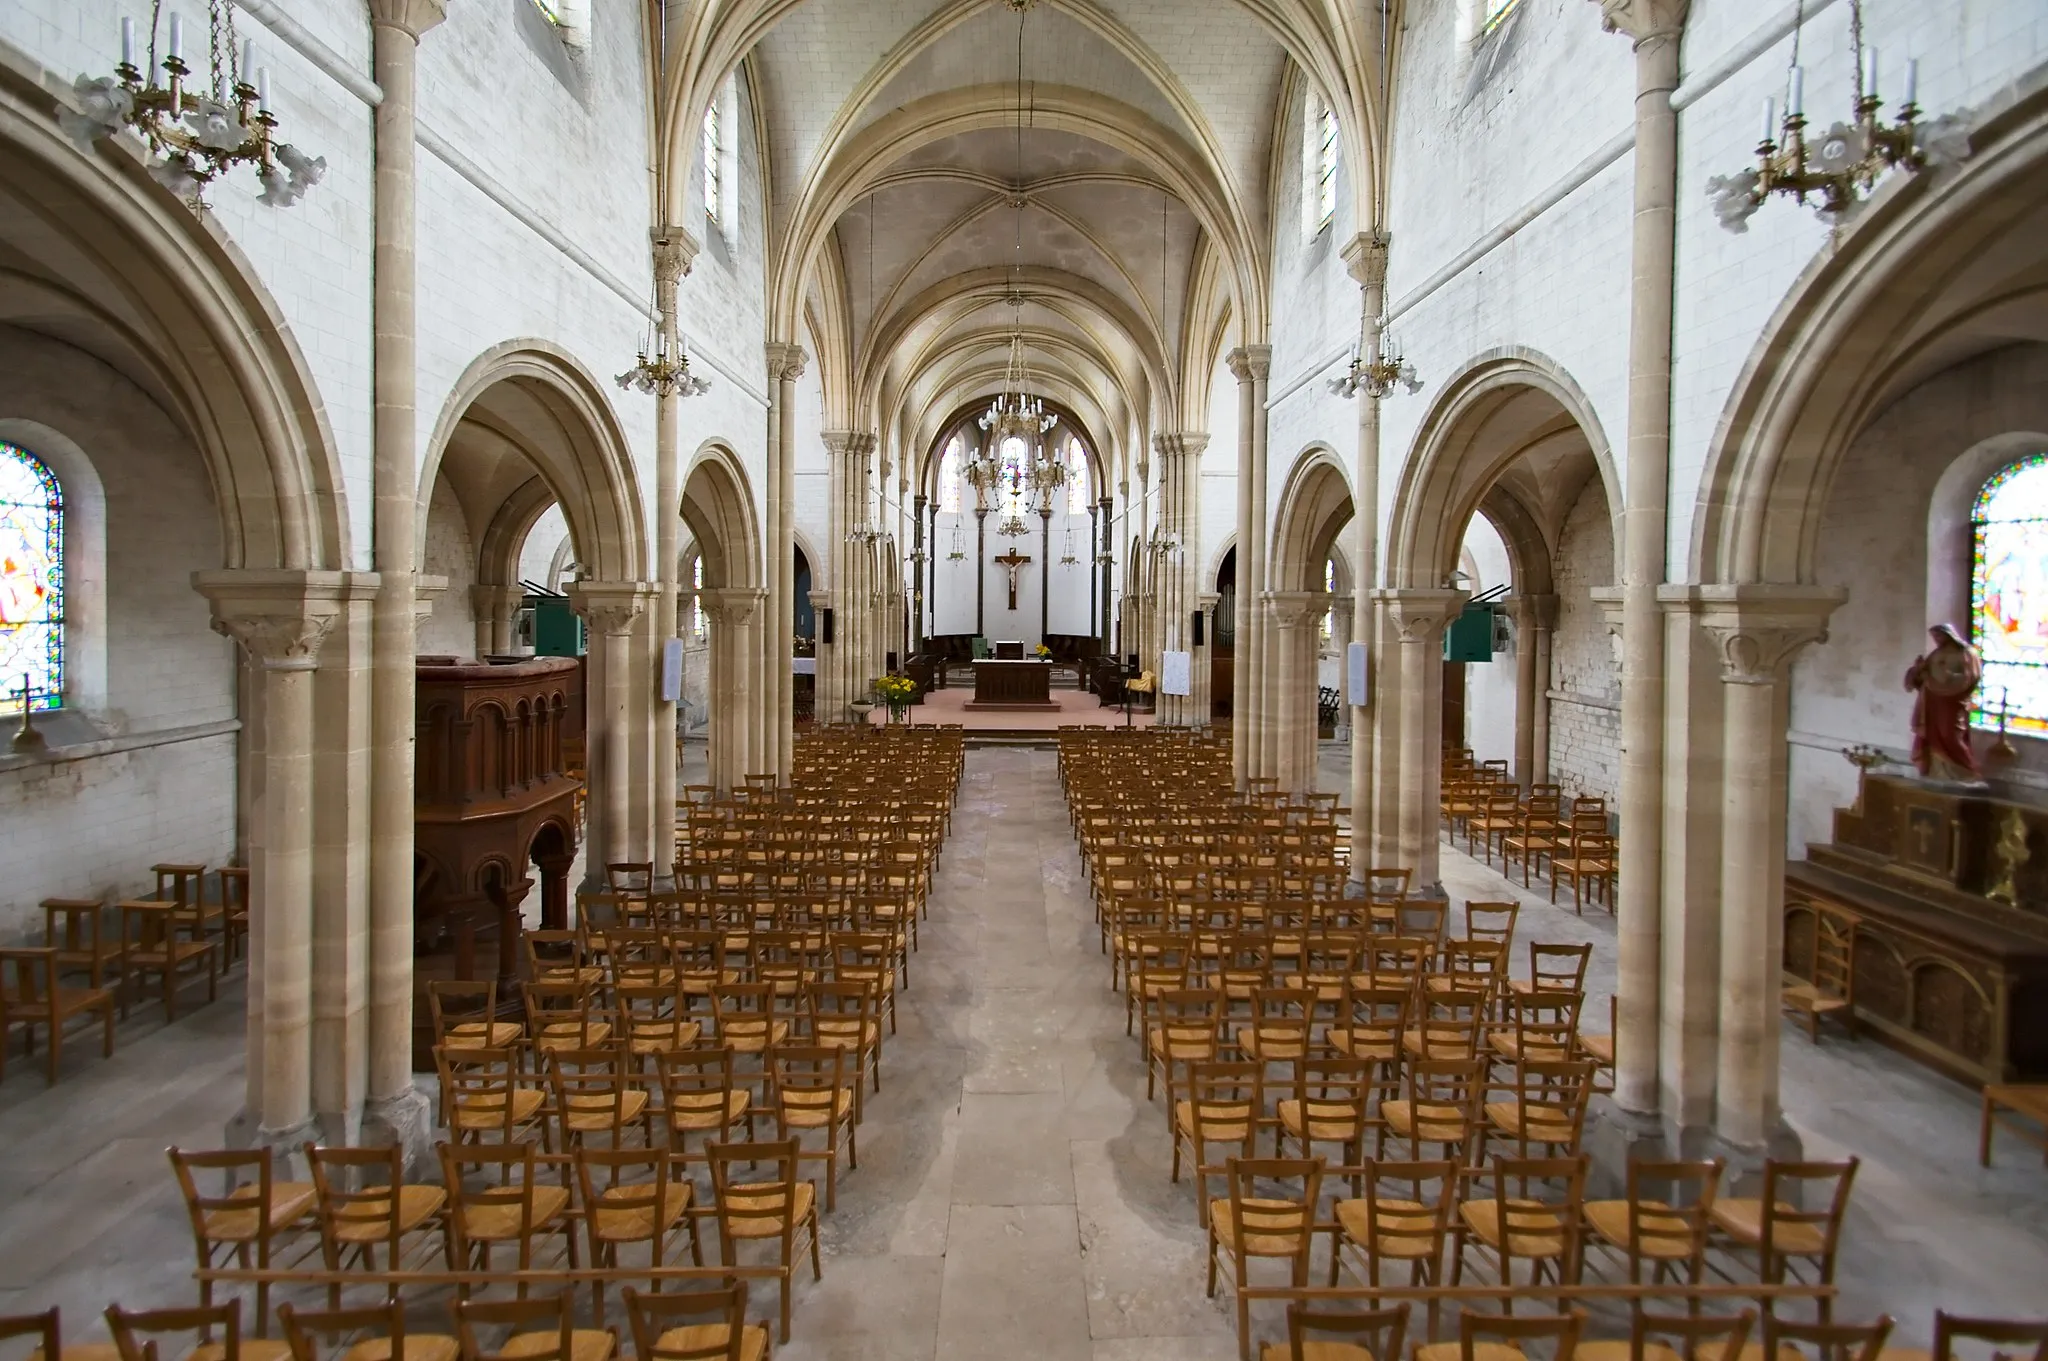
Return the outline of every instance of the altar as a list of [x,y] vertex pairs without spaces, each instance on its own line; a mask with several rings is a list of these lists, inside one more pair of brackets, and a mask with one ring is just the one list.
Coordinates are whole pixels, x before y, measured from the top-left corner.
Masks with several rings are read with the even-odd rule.
[[1056,711],[1058,707],[1049,697],[1051,665],[1035,660],[1003,660],[985,659],[974,662],[975,698],[965,707],[970,710]]

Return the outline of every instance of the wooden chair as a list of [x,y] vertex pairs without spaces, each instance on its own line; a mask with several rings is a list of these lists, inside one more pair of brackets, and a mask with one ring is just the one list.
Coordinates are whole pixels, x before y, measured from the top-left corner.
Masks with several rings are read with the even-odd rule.
[[1223,1036],[1220,993],[1210,988],[1191,988],[1159,992],[1153,999],[1155,1008],[1145,1032],[1148,1101],[1155,1098],[1158,1083],[1164,1082],[1169,1130],[1179,1093],[1186,1088],[1181,1076],[1190,1064],[1216,1061],[1222,1056]]
[[1260,1361],[1400,1361],[1411,1306],[1405,1303],[1383,1310],[1316,1310],[1297,1302],[1288,1306],[1288,1341],[1283,1344],[1268,1344],[1260,1350]]
[[[443,1142],[436,1147],[447,1192],[447,1258],[452,1269],[490,1271],[493,1248],[503,1245],[516,1247],[516,1269],[522,1272],[535,1269],[538,1242],[554,1235],[562,1238],[567,1261],[573,1269],[578,1263],[569,1187],[542,1181],[533,1144],[453,1145]],[[468,1299],[469,1286],[458,1286],[458,1299]],[[521,1283],[518,1294],[524,1300],[527,1287]]]
[[1382,1130],[1375,1156],[1383,1156],[1389,1135],[1407,1141],[1409,1161],[1421,1161],[1423,1145],[1436,1145],[1447,1159],[1464,1162],[1474,1140],[1479,1136],[1480,1106],[1485,1093],[1486,1061],[1475,1058],[1417,1060],[1404,1065],[1404,1097],[1380,1103]]
[[1248,1061],[1218,1061],[1188,1066],[1188,1099],[1174,1106],[1171,1179],[1177,1183],[1182,1164],[1182,1145],[1188,1145],[1188,1164],[1196,1179],[1196,1204],[1205,1224],[1209,1202],[1207,1179],[1224,1171],[1226,1164],[1207,1161],[1209,1145],[1220,1144],[1235,1150],[1232,1156],[1250,1158],[1255,1151],[1255,1138],[1263,1112],[1264,1064]]
[[527,981],[521,989],[527,1016],[527,1037],[538,1061],[544,1062],[547,1055],[556,1050],[586,1050],[606,1044],[612,1037],[614,1012],[602,1004],[590,983],[565,977]]
[[56,1084],[66,1023],[81,1017],[99,1016],[103,1058],[112,1058],[117,1001],[112,987],[70,988],[59,983],[58,950],[50,947],[0,949],[0,1076],[4,1076],[7,1036],[14,1026],[24,1029],[24,1055],[33,1057],[38,1029],[48,1029],[48,1048],[45,1066],[47,1086]]
[[1504,963],[1512,945],[1520,908],[1518,902],[1469,900],[1463,906],[1464,940],[1491,943],[1500,951]]
[[1510,979],[1509,989],[1517,993],[1544,992],[1583,993],[1592,950],[1590,943],[1545,943],[1531,941],[1528,946],[1529,977]]
[[[1370,1288],[1382,1285],[1382,1272],[1405,1263],[1409,1268],[1409,1285],[1441,1285],[1443,1259],[1459,1187],[1459,1165],[1450,1161],[1371,1161],[1366,1164],[1361,1181],[1362,1195],[1338,1201],[1334,1208],[1336,1224],[1328,1283],[1336,1286],[1340,1266],[1346,1266]],[[1432,1332],[1438,1309],[1432,1304],[1430,1317]],[[1433,1183],[1437,1189],[1426,1193],[1424,1187]]]
[[660,1053],[690,1048],[696,1044],[702,1034],[702,1023],[690,1018],[688,1001],[673,973],[666,982],[618,983],[612,989],[617,1011],[615,1035],[639,1069],[650,1068]]
[[601,1136],[609,1147],[622,1147],[627,1128],[638,1126],[644,1145],[653,1145],[649,1090],[638,1080],[624,1048],[613,1044],[581,1049],[549,1049],[546,1054],[546,1072],[551,1098],[549,1114],[564,1152],[585,1146],[591,1138]]
[[123,1019],[127,1016],[128,991],[125,985],[125,953],[117,928],[111,931],[102,901],[95,899],[45,898],[41,903],[45,916],[45,946],[56,949],[58,973],[85,973],[89,989],[115,985]]
[[[1677,1162],[1634,1160],[1628,1164],[1627,1199],[1589,1202],[1584,1208],[1585,1221],[1593,1240],[1618,1250],[1628,1261],[1630,1284],[1642,1284],[1644,1265],[1649,1265],[1652,1284],[1671,1277],[1696,1285],[1702,1280],[1711,1227],[1711,1215],[1725,1165],[1721,1158],[1707,1161]],[[1651,1186],[1661,1191],[1656,1197],[1647,1193]]]
[[1337,1144],[1339,1157],[1328,1164],[1328,1170],[1357,1169],[1364,1161],[1371,1100],[1377,1089],[1374,1079],[1377,1065],[1367,1058],[1333,1057],[1309,1057],[1295,1064],[1291,1095],[1276,1101],[1275,1156],[1286,1156],[1291,1145],[1298,1145],[1301,1157],[1313,1156],[1317,1144]]
[[[2032,1344],[2031,1358],[2025,1351],[1999,1352],[2015,1361],[2048,1361],[2048,1321],[2030,1321],[2026,1322],[1962,1317],[1936,1311],[1931,1361],[1955,1361],[1954,1343],[1959,1339],[1988,1343],[1999,1349],[2012,1344]],[[1884,1358],[1901,1356],[1899,1349],[1885,1348]]]
[[[842,1138],[851,1170],[858,1168],[856,1115],[861,1077],[857,1068],[849,1069],[846,1050],[840,1047],[783,1045],[773,1050],[770,1059],[778,1138],[799,1143],[800,1158],[824,1162],[826,1174],[826,1211],[836,1209],[836,1177]],[[819,1150],[802,1149],[801,1136],[807,1131],[821,1131],[825,1145]]]
[[[375,1249],[381,1244],[386,1250],[386,1271],[401,1270],[408,1236],[428,1237],[442,1226],[448,1193],[442,1187],[404,1183],[404,1150],[396,1145],[383,1148],[322,1148],[309,1142],[304,1147],[317,1195],[324,1258],[328,1272],[341,1272],[350,1256],[366,1270],[375,1270]],[[329,1309],[339,1309],[341,1286],[338,1282],[329,1285]],[[398,1287],[389,1286],[386,1297],[395,1303]],[[382,1173],[381,1182],[368,1181],[372,1173]]]
[[[807,1237],[814,1280],[822,1280],[818,1212],[814,1183],[798,1178],[801,1147],[795,1139],[770,1142],[708,1145],[708,1152],[720,1237],[722,1266],[737,1266],[736,1247],[742,1241],[771,1241],[776,1244],[780,1313],[780,1341],[788,1342],[794,1265],[799,1241]],[[774,1174],[769,1180],[737,1181],[732,1174],[735,1167],[773,1166]]]
[[1761,1316],[1761,1344],[1751,1344],[1732,1354],[1707,1344],[1695,1350],[1699,1361],[1759,1361],[1768,1356],[1788,1361],[1878,1361],[1894,1323],[1889,1315],[1881,1315],[1869,1324],[1802,1323],[1783,1320],[1768,1311]]
[[815,1044],[840,1048],[849,1054],[856,1097],[855,1118],[857,1122],[863,1115],[861,1096],[865,1079],[871,1079],[874,1092],[881,1091],[881,1036],[879,991],[871,982],[849,981],[819,981],[808,988],[810,1038]]
[[744,1281],[734,1281],[719,1290],[642,1294],[629,1286],[623,1291],[635,1344],[636,1361],[764,1361],[772,1354],[768,1329],[746,1323],[748,1290]]
[[455,1335],[411,1333],[406,1326],[405,1307],[394,1299],[384,1306],[320,1311],[296,1311],[290,1303],[280,1306],[279,1313],[293,1361],[322,1361],[321,1337],[332,1338],[346,1334],[368,1333],[342,1351],[336,1361],[457,1361],[461,1347]]
[[[1467,849],[1468,855],[1476,838],[1480,842],[1483,858],[1489,869],[1496,841],[1504,842],[1523,827],[1524,817],[1519,793],[1510,787],[1504,791],[1487,793],[1475,814],[1466,820]],[[1503,844],[1503,872],[1506,866],[1506,852]]]
[[0,1316],[0,1342],[19,1337],[35,1338],[38,1344],[26,1357],[28,1361],[119,1361],[119,1352],[113,1344],[74,1344],[66,1347],[62,1341],[61,1310],[54,1307],[41,1313],[28,1315]]
[[[667,1265],[677,1236],[687,1235],[693,1265],[703,1266],[702,1247],[692,1209],[694,1186],[680,1164],[667,1150],[654,1148],[597,1150],[585,1148],[576,1151],[575,1165],[592,1267],[618,1267],[620,1247],[631,1244],[646,1244],[651,1266]],[[600,1279],[592,1281],[593,1317],[604,1317],[604,1284]]]
[[[703,1157],[711,1140],[723,1141],[736,1128],[744,1123],[749,1142],[755,1135],[752,1093],[735,1081],[733,1049],[723,1046],[715,1046],[657,1054],[660,1086],[670,1145],[678,1157],[688,1159]],[[689,1154],[686,1140],[693,1134],[700,1136],[700,1153]]]
[[[1759,1279],[1766,1284],[1783,1284],[1795,1258],[1813,1263],[1816,1284],[1832,1285],[1842,1223],[1860,1159],[1852,1157],[1842,1162],[1783,1162],[1771,1159],[1765,1165],[1760,1198],[1717,1198],[1708,1215],[1730,1250],[1754,1251],[1757,1255]],[[1831,1321],[1831,1297],[1823,1294],[1817,1301],[1818,1319],[1824,1324]]]
[[1502,874],[1504,878],[1510,858],[1519,863],[1525,888],[1529,887],[1530,865],[1553,856],[1569,842],[1558,797],[1532,794],[1523,806],[1519,826],[1502,840]]
[[537,1129],[545,1147],[553,1147],[546,1117],[546,1094],[528,1079],[515,1049],[436,1046],[435,1059],[440,1086],[442,1119],[459,1144],[482,1144],[493,1134],[499,1143],[512,1144],[530,1129]]
[[1818,1043],[1820,1021],[1825,1017],[1836,1017],[1853,1038],[1857,1029],[1853,1005],[1853,961],[1856,919],[1849,913],[1816,903],[1811,910],[1814,929],[1810,979],[1786,979],[1781,995],[1783,1009],[1804,1016],[1811,1043]]
[[1667,1315],[1651,1313],[1637,1307],[1631,1311],[1630,1338],[1581,1341],[1576,1348],[1575,1361],[1688,1361],[1709,1355],[1725,1358],[1761,1356],[1761,1348],[1744,1344],[1756,1325],[1757,1311],[1748,1308],[1735,1315]]
[[1568,1156],[1578,1154],[1591,1093],[1593,1065],[1586,1061],[1526,1059],[1515,1065],[1505,1101],[1486,1101],[1483,1105],[1484,1120],[1475,1161],[1484,1157],[1488,1144],[1497,1140],[1511,1143],[1517,1155],[1526,1160],[1534,1154]]
[[427,996],[436,1045],[454,1048],[506,1049],[517,1046],[523,1040],[525,1029],[519,1021],[500,1019],[496,980],[479,981],[435,979],[427,982]]
[[[193,1349],[184,1355],[183,1361],[291,1361],[293,1351],[287,1341],[243,1337],[240,1325],[241,1303],[238,1298],[213,1307],[127,1311],[117,1305],[108,1307],[104,1314],[119,1361],[156,1361],[161,1353],[151,1335],[189,1333],[197,1335]],[[212,1340],[215,1329],[221,1333],[219,1341]]]
[[239,956],[246,956],[251,914],[251,871],[246,866],[222,866],[218,873],[221,889],[223,944],[226,964],[231,964]]
[[[1465,1250],[1470,1247],[1493,1256],[1501,1284],[1513,1285],[1515,1260],[1530,1262],[1532,1286],[1540,1283],[1547,1269],[1555,1283],[1566,1285],[1579,1282],[1583,1257],[1583,1194],[1588,1160],[1583,1155],[1560,1158],[1520,1158],[1501,1155],[1494,1157],[1490,1172],[1492,1196],[1468,1199],[1459,1206],[1459,1221],[1453,1226],[1452,1285],[1462,1280]],[[1512,1298],[1503,1307],[1512,1314]]]
[[166,1021],[176,1020],[177,996],[182,978],[189,973],[194,980],[204,969],[210,1002],[217,999],[220,967],[217,944],[206,936],[204,916],[198,907],[182,907],[173,902],[145,900],[123,900],[116,905],[122,916],[122,949],[125,963],[124,978],[136,988],[151,973],[159,977]]
[[1595,891],[1592,895],[1597,904],[1603,892],[1609,912],[1614,910],[1613,892],[1618,865],[1615,838],[1605,833],[1575,831],[1563,853],[1552,857],[1550,901],[1555,905],[1558,886],[1567,879],[1572,883],[1575,913],[1582,915],[1586,887],[1590,884]]
[[[286,1236],[316,1223],[317,1192],[311,1182],[275,1181],[271,1148],[192,1152],[173,1147],[166,1150],[186,1205],[194,1237],[198,1271],[213,1270],[231,1254],[241,1269],[270,1270],[273,1247]],[[269,1316],[269,1283],[261,1280],[256,1287],[257,1332],[266,1332]],[[220,1195],[202,1192],[197,1174],[218,1174],[226,1184]],[[212,1307],[212,1280],[201,1277],[198,1297],[202,1308]]]
[[1587,1315],[1581,1309],[1558,1315],[1496,1315],[1467,1310],[1459,1316],[1459,1336],[1456,1341],[1414,1346],[1411,1353],[1412,1361],[1526,1361],[1525,1341],[1549,1341],[1548,1361],[1573,1361]]
[[[1250,1303],[1243,1292],[1249,1284],[1249,1263],[1254,1257],[1287,1261],[1292,1286],[1306,1287],[1323,1171],[1322,1159],[1249,1159],[1232,1157],[1225,1166],[1227,1195],[1208,1202],[1207,1296],[1215,1297],[1219,1265],[1227,1254],[1231,1268],[1241,1360],[1250,1361]],[[1299,1185],[1298,1195],[1272,1195],[1276,1182]]]
[[[582,1329],[575,1328],[570,1289],[547,1295],[513,1300],[457,1300],[453,1306],[462,1361],[613,1361],[619,1348],[616,1328]],[[506,1335],[494,1351],[482,1345],[479,1328],[505,1329]]]
[[1490,1051],[1510,1062],[1525,1060],[1563,1061],[1578,1058],[1578,1024],[1584,999],[1581,993],[1558,990],[1509,991],[1503,999],[1506,1024],[1489,1032],[1487,1041]]

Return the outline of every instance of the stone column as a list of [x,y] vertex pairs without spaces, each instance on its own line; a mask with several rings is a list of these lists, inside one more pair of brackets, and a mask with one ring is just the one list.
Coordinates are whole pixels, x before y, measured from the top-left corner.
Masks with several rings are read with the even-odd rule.
[[383,95],[374,111],[375,149],[373,240],[373,425],[374,565],[381,582],[374,608],[371,731],[369,1026],[369,1138],[424,1149],[426,1107],[412,1086],[415,662],[416,515],[420,493],[417,468],[415,242],[417,229],[415,99],[417,49],[421,35],[445,20],[445,0],[372,0],[373,75]]
[[260,920],[252,922],[251,993],[260,999],[260,1016],[252,1012],[246,1089],[249,1109],[235,1122],[254,1143],[292,1152],[314,1131],[313,962],[315,924],[312,798],[315,762],[314,683],[320,649],[344,610],[345,574],[278,571],[219,571],[194,574],[194,585],[212,605],[214,628],[240,643],[248,663],[260,732],[249,735],[260,754],[260,795],[253,803],[256,825],[249,831],[251,900]]
[[[1347,688],[1346,675],[1349,647],[1355,638],[1356,597],[1337,596],[1328,601],[1332,619],[1332,641],[1337,664],[1337,688],[1341,695]],[[1338,709],[1337,735],[1348,742],[1352,741],[1351,706],[1346,702],[1340,702]]]
[[1315,779],[1314,641],[1319,620],[1328,600],[1321,591],[1265,592],[1264,600],[1274,626],[1275,682],[1267,702],[1274,712],[1272,757],[1282,790],[1297,794],[1313,790]]
[[1230,352],[1227,362],[1239,388],[1237,544],[1236,557],[1237,627],[1233,706],[1233,773],[1241,788],[1246,779],[1266,773],[1261,756],[1261,726],[1265,722],[1262,680],[1263,611],[1256,607],[1264,581],[1264,482],[1267,421],[1265,403],[1271,353],[1270,345],[1242,346]]
[[1617,895],[1618,953],[1615,1102],[1625,1112],[1644,1117],[1657,1110],[1657,1059],[1663,763],[1664,636],[1657,593],[1665,578],[1671,419],[1671,371],[1678,128],[1669,97],[1678,84],[1680,46],[1689,0],[1600,0],[1605,29],[1625,33],[1635,45],[1636,79],[1628,431],[1623,516],[1623,627],[1619,875]]
[[1100,530],[1099,543],[1096,551],[1100,556],[1098,592],[1100,609],[1098,625],[1101,650],[1106,655],[1113,655],[1115,648],[1113,597],[1115,552],[1114,535],[1114,497],[1105,495],[1098,504]]
[[641,583],[583,581],[570,588],[571,605],[586,623],[589,635],[589,662],[586,675],[587,816],[586,885],[602,885],[607,865],[631,858],[630,734],[634,729],[632,698],[632,638],[650,595]]
[[1724,700],[1719,1032],[1716,1126],[1721,1139],[1740,1149],[1759,1150],[1771,1143],[1780,1125],[1779,1080],[1787,783],[1790,662],[1804,645],[1826,639],[1826,621],[1845,593],[1804,587],[1705,587],[1699,592],[1703,624],[1720,649]]
[[711,783],[723,794],[743,783],[753,756],[749,744],[757,729],[747,707],[747,693],[754,688],[753,674],[760,652],[752,636],[766,593],[761,588],[706,589],[701,595],[711,626],[711,720],[709,725],[708,752]]
[[[1371,595],[1378,581],[1381,397],[1377,388],[1367,387],[1359,391],[1359,420],[1352,490],[1354,513],[1354,612],[1367,648],[1365,705],[1350,705],[1348,653],[1340,669],[1351,731],[1350,801],[1352,812],[1350,859],[1355,879],[1362,881],[1362,870],[1375,863],[1374,837],[1376,788],[1373,775],[1380,733],[1377,721],[1379,641]],[[1342,253],[1352,277],[1360,284],[1363,322],[1361,359],[1370,364],[1380,360],[1390,235],[1381,228],[1356,235]]]
[[[656,528],[655,601],[652,641],[657,668],[671,642],[678,641],[679,553],[681,494],[679,435],[681,393],[673,382],[658,390],[656,414]],[[653,803],[651,856],[657,878],[667,883],[675,860],[679,704],[663,698],[657,688],[651,696]],[[680,280],[688,274],[700,246],[683,226],[669,225],[652,233],[652,263],[663,353],[674,356],[682,354],[677,295]]]
[[761,687],[754,703],[762,706],[758,746],[750,755],[763,772],[774,771],[780,783],[787,783],[793,734],[793,680],[790,666],[792,621],[794,617],[794,530],[795,386],[808,364],[808,354],[795,343],[770,343],[766,348],[771,388],[767,509],[768,522],[766,619],[761,630]]
[[1204,641],[1202,648],[1198,649],[1194,660],[1192,721],[1205,729],[1214,722],[1213,695],[1213,665],[1219,595],[1213,592],[1198,594],[1196,606],[1203,617]]
[[834,608],[834,638],[828,646],[820,637],[817,647],[817,720],[821,723],[845,723],[850,717],[848,706],[856,696],[850,679],[854,669],[852,561],[854,552],[846,537],[857,521],[852,463],[857,437],[852,431],[825,431],[820,435],[827,451],[828,481],[826,567],[828,586],[811,594],[815,609],[822,594],[825,608]]
[[[1155,437],[1160,499],[1159,531],[1176,546],[1160,561],[1156,637],[1158,649],[1184,650],[1190,654],[1191,680],[1198,653],[1206,658],[1207,638],[1201,650],[1194,647],[1191,631],[1197,596],[1200,565],[1200,461],[1210,439],[1206,432],[1181,432]],[[1192,683],[1189,697],[1160,698],[1160,722],[1186,726],[1205,721],[1198,713]]]
[[921,652],[926,629],[927,570],[930,558],[936,551],[935,536],[927,536],[927,497],[920,492],[915,498],[911,517],[912,535],[911,573],[908,606],[909,620],[906,633],[904,662],[907,668],[910,654]]
[[1412,868],[1414,892],[1440,896],[1438,825],[1440,821],[1443,636],[1446,625],[1462,609],[1467,593],[1453,590],[1386,590],[1377,593],[1399,638],[1401,655],[1399,702],[1400,758],[1398,780],[1398,863]]
[[479,584],[471,588],[471,601],[476,623],[476,645],[478,658],[509,654],[515,645],[516,617],[525,597],[520,587],[509,585]]
[[1553,595],[1516,595],[1508,604],[1515,624],[1516,678],[1515,777],[1525,791],[1533,784],[1545,781],[1538,768],[1547,771],[1549,670],[1548,665],[1549,635],[1555,621],[1559,599]]

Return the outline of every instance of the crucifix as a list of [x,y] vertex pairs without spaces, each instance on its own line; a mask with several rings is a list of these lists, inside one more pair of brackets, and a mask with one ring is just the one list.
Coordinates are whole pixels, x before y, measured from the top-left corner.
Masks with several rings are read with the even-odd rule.
[[1013,546],[1006,555],[992,559],[995,563],[1005,568],[1008,578],[1008,610],[1013,611],[1018,609],[1017,598],[1021,568],[1034,560],[1030,557],[1018,555]]

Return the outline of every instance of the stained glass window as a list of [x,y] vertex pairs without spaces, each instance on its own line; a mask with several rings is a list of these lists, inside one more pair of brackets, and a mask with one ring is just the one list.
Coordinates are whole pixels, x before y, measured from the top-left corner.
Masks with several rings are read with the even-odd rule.
[[706,112],[703,126],[702,151],[704,192],[707,215],[715,222],[724,224],[724,132],[721,100],[715,98]]
[[1029,461],[1027,443],[1021,438],[1013,436],[1002,442],[1000,456],[1001,512],[1006,517],[1021,517],[1025,509],[1025,480]]
[[1305,224],[1309,235],[1317,234],[1332,221],[1335,212],[1339,153],[1339,125],[1335,111],[1315,91],[1308,93],[1305,123],[1303,200]]
[[943,513],[959,513],[962,508],[962,479],[963,443],[957,435],[948,445],[941,459],[939,471],[939,510]]
[[58,709],[61,704],[64,675],[63,624],[63,509],[60,485],[47,467],[25,449],[0,441],[0,713],[20,713],[23,701],[22,686],[26,680],[29,706],[37,711]]
[[701,642],[708,637],[708,616],[702,596],[704,585],[704,569],[701,554],[693,562],[692,583],[696,596],[693,606],[692,632],[695,640]]
[[1066,459],[1067,469],[1067,504],[1066,509],[1069,514],[1084,515],[1089,513],[1091,490],[1086,452],[1078,437],[1069,441]]
[[1982,726],[1996,726],[2001,707],[2012,730],[2048,735],[2048,453],[2032,455],[2001,470],[1985,483],[1977,499],[1973,517],[1974,540],[1972,630],[1984,661],[1984,676],[1973,721]]

